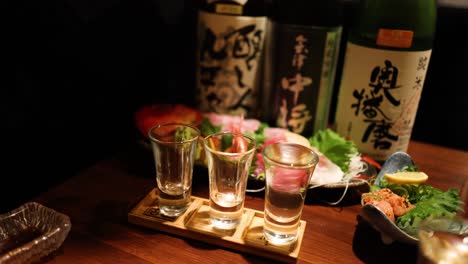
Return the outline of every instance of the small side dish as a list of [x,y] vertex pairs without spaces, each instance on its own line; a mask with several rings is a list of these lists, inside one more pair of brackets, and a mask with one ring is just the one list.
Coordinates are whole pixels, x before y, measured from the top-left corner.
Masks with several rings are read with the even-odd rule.
[[28,202],[20,207],[0,216],[0,263],[16,264],[33,263],[50,254],[61,246],[68,234],[71,228],[71,223],[69,217],[61,213],[55,211],[36,202]]
[[445,191],[436,188],[430,185],[426,184],[429,176],[423,172],[419,171],[408,154],[403,152],[396,152],[390,156],[384,164],[375,182],[371,187],[369,192],[362,194],[361,198],[363,218],[381,233],[383,242],[387,244],[397,241],[413,244],[418,242],[417,235],[418,227],[423,220],[438,217],[451,217],[455,216],[457,212],[463,210],[462,203],[458,190],[452,189]]

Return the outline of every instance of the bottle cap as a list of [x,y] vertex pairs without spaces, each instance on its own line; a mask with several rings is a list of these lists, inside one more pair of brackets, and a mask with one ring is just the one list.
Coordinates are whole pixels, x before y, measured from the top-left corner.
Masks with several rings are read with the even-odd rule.
[[323,26],[338,26],[342,25],[343,15],[343,0],[278,0],[273,2],[272,19],[275,21],[280,23],[300,25]]

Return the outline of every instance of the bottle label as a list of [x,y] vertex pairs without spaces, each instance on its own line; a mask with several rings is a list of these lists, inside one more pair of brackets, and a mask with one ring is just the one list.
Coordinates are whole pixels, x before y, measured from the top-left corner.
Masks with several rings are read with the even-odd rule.
[[199,11],[197,63],[197,100],[200,111],[239,115],[242,114],[247,117],[255,117],[259,109],[258,97],[261,73],[261,62],[267,21],[267,17],[255,17],[222,15]]
[[399,48],[411,48],[414,33],[413,31],[405,30],[382,29],[379,29],[378,33],[377,38],[376,44],[380,46],[394,47]]
[[323,129],[327,127],[330,103],[333,87],[333,83],[342,29],[341,27],[328,28],[282,24],[274,23],[274,33],[276,37],[273,48],[274,62],[272,66],[273,70],[273,91],[274,100],[272,117],[277,126],[287,128],[293,132],[309,136],[319,129]]
[[431,54],[431,50],[423,51],[393,51],[368,48],[348,42],[336,113],[336,128],[338,133],[345,137],[354,141],[362,153],[370,156],[377,160],[384,160],[392,153],[398,151],[407,151],[409,141]]
[[238,5],[222,4],[216,4],[216,10],[215,8],[216,13],[233,14],[237,15],[241,15],[243,11],[243,7]]

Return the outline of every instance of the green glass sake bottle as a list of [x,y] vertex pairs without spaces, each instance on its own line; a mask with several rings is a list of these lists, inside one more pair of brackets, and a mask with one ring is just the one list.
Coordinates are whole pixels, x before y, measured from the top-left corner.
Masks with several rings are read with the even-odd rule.
[[330,105],[332,96],[342,31],[343,0],[275,0],[272,5],[271,20],[269,30],[270,38],[266,41],[264,90],[265,98],[271,98],[268,103],[264,105],[264,118],[272,125],[289,129],[291,131],[309,137],[319,130],[325,129],[328,125]]
[[338,97],[335,119],[336,131],[343,136],[355,142],[361,152],[379,161],[383,161],[392,153],[398,151],[407,151],[426,74],[429,64],[435,32],[437,9],[436,0],[361,0],[355,8],[354,19],[349,32]]

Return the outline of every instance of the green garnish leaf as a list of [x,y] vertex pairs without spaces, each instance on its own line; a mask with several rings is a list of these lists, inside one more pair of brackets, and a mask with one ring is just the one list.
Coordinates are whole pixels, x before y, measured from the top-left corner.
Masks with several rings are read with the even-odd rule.
[[201,134],[206,136],[217,133],[221,131],[221,126],[214,126],[210,121],[208,118],[203,118],[200,128]]
[[413,165],[409,166],[405,166],[400,170],[398,171],[405,172],[418,172],[419,170],[417,166]]
[[224,151],[228,148],[232,146],[233,137],[230,135],[222,135],[221,140],[221,150]]
[[264,134],[264,130],[269,127],[267,123],[262,122],[259,127],[255,132],[246,131],[245,134],[251,137],[256,140],[257,144],[258,147],[262,145],[266,139],[266,137]]
[[354,142],[347,140],[335,132],[330,129],[322,130],[315,133],[309,140],[310,144],[315,147],[334,163],[341,168],[343,172],[347,173],[349,171],[350,157],[359,154],[358,150]]
[[413,209],[401,216],[396,218],[396,222],[397,226],[410,235],[416,236],[417,229],[421,221],[428,217],[447,216],[451,216],[455,215],[457,211],[463,211],[462,205],[463,203],[457,190],[451,189],[445,192],[429,185],[421,184],[404,184],[390,183],[384,178],[382,178],[379,184],[379,188],[388,188],[398,195],[408,198],[411,204],[416,205]]
[[457,211],[462,210],[461,204],[463,204],[459,196],[458,191],[454,189],[451,189],[445,192],[439,190],[434,192],[433,196],[427,198],[419,201],[416,205],[416,207],[405,214],[397,218],[396,221],[397,226],[407,233],[411,235],[416,236],[418,227],[421,221],[428,217],[448,216],[449,217],[455,215]]
[[[266,123],[262,122],[259,127],[255,132],[246,131],[245,134],[251,137],[256,140],[257,146],[257,150],[261,148],[263,145],[266,139],[266,137],[264,133],[264,130],[270,126]],[[249,170],[249,174],[251,175],[255,175],[255,171],[257,167],[257,165],[255,161],[258,157],[254,157],[254,160]],[[255,177],[259,180],[264,180],[265,176],[263,172]]]
[[175,133],[174,137],[176,142],[181,142],[189,140],[193,138],[191,131],[191,129],[184,127],[178,127],[175,132]]

